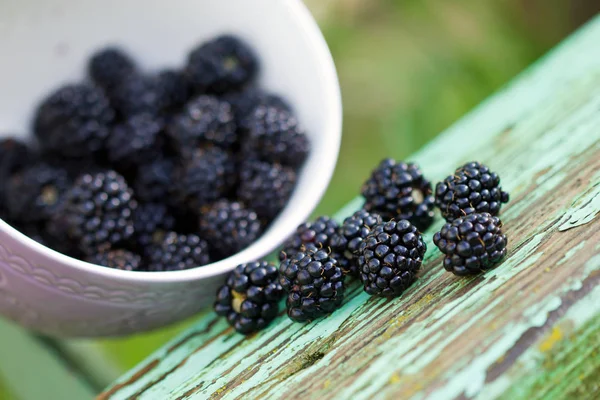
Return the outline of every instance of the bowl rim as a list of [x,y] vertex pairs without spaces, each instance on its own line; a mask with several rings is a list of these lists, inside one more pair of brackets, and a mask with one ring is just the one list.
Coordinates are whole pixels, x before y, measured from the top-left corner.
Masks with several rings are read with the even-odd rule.
[[[30,249],[49,259],[71,268],[103,278],[114,279],[124,282],[137,283],[171,283],[195,281],[220,275],[232,269],[232,265],[237,265],[247,257],[246,253],[253,245],[229,257],[206,265],[179,271],[162,271],[158,272],[118,270],[94,264],[68,256],[39,243],[27,236],[0,219],[0,230]],[[327,161],[323,161],[324,171],[323,176],[325,184],[315,188],[311,197],[314,201],[313,207],[307,207],[303,213],[303,220],[308,218],[323,196],[332,177],[338,157],[341,142],[342,122],[342,108],[341,91],[334,61],[327,44],[317,23],[304,3],[300,0],[293,0],[283,2],[290,12],[296,15],[299,27],[314,50],[315,56],[319,61],[320,74],[324,77],[323,93],[332,110],[329,117],[331,130],[337,133],[332,139],[331,143],[333,151]],[[277,245],[269,245],[267,254],[274,251]]]

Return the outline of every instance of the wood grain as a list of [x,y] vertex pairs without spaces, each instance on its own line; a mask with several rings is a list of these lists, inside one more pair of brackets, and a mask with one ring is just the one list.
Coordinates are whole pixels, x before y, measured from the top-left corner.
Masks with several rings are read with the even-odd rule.
[[[503,187],[511,193],[511,200],[501,214],[509,241],[509,256],[493,271],[470,278],[457,278],[441,268],[441,255],[431,242],[432,235],[441,225],[441,221],[425,233],[429,249],[418,281],[399,299],[387,300],[366,296],[358,282],[351,282],[344,306],[329,317],[305,325],[293,323],[283,316],[263,332],[247,338],[232,331],[225,323],[208,310],[192,329],[162,348],[100,395],[104,399],[280,398],[357,399],[384,398],[480,399],[501,398],[513,399],[594,398],[600,396],[600,181],[600,51],[600,18],[595,19],[552,53],[412,157],[432,180],[442,179],[462,163],[475,159],[486,163],[502,177]],[[361,206],[358,199],[339,213],[339,219]]]

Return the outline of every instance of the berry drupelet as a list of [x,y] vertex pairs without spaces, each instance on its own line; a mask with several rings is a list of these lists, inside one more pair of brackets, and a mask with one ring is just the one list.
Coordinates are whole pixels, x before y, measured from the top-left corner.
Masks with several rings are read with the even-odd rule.
[[341,306],[344,293],[344,275],[335,258],[331,257],[327,250],[306,249],[296,253],[291,257],[283,260],[280,266],[280,282],[282,287],[288,294],[286,302],[288,316],[293,320],[299,322],[310,321],[330,313]]
[[172,185],[173,175],[175,168],[175,162],[169,158],[159,158],[149,163],[140,165],[137,172],[133,185],[134,192],[138,200],[148,202],[165,201]]
[[163,126],[162,119],[156,117],[155,115],[147,113],[141,113],[128,118],[122,123],[114,127],[107,141],[107,155],[112,167],[122,171],[126,171],[133,167],[148,163],[160,157],[162,153],[163,143],[161,133]]
[[123,177],[114,171],[107,171],[81,175],[67,193],[64,207],[58,216],[62,224],[73,239],[77,241],[81,250],[88,255],[107,250],[116,245],[128,240],[134,234],[133,214],[137,207],[137,201],[133,198],[133,194]]
[[306,159],[310,150],[310,143],[307,136],[301,128],[296,118],[289,112],[273,106],[261,106],[256,108],[254,112],[243,121],[241,127],[247,136],[242,147],[244,152],[249,155],[255,156],[265,161],[277,163],[294,167],[299,167]]
[[133,214],[134,233],[133,240],[133,246],[139,250],[140,254],[148,254],[153,246],[160,244],[168,231],[174,231],[176,222],[173,216],[166,205],[159,203],[146,203],[138,205]]
[[434,243],[445,256],[443,263],[445,269],[457,275],[464,275],[475,274],[490,269],[506,255],[507,238],[502,232],[502,223],[499,218],[487,213],[473,213],[466,216],[457,218],[445,224],[440,231],[435,234],[433,239]]
[[381,217],[377,214],[371,213],[361,208],[351,216],[346,218],[336,234],[334,234],[331,240],[332,249],[339,255],[340,260],[338,260],[345,273],[358,277],[359,276],[358,263],[359,250],[362,242],[370,233],[375,226],[382,223]]
[[149,248],[148,258],[150,263],[149,268],[150,271],[174,271],[190,269],[210,263],[209,248],[207,242],[196,235],[192,234],[185,235],[173,232],[168,232],[157,246]]
[[200,219],[200,235],[207,240],[211,246],[221,257],[227,257],[236,253],[247,247],[257,239],[262,232],[262,227],[259,221],[256,213],[252,210],[244,207],[241,203],[225,200],[221,200],[213,204],[202,208]]
[[223,93],[241,88],[255,77],[258,69],[258,63],[251,49],[239,39],[230,35],[223,35],[201,45],[190,53],[185,71],[187,78],[195,92],[200,93],[210,92],[215,93]]
[[393,221],[393,220],[375,226],[370,233],[363,241],[360,246],[360,254],[358,258],[359,275],[367,294],[385,297],[397,297],[416,280],[416,274],[421,266],[426,249],[426,245],[416,227],[407,220]]
[[503,191],[500,185],[500,179],[497,173],[490,171],[488,167],[478,162],[470,162],[457,169],[453,175],[447,177],[443,182],[439,182],[436,187],[435,197],[436,203],[445,219],[449,222],[457,218],[477,212],[487,212],[494,216],[499,214],[502,204],[509,202],[509,194]]
[[94,82],[108,93],[112,92],[115,88],[131,76],[136,73],[136,67],[132,59],[121,49],[114,47],[107,47],[93,54],[88,63],[88,74]]
[[189,160],[184,161],[184,164],[175,171],[175,179],[173,188],[176,202],[197,211],[202,206],[215,201],[226,196],[233,188],[236,182],[236,173],[235,162],[232,156],[227,152],[217,147],[210,147],[208,148],[198,149]]
[[363,185],[361,191],[365,201],[364,209],[379,214],[385,220],[394,219],[398,220],[407,219],[421,231],[425,230],[433,223],[434,213],[434,199],[432,195],[432,188],[430,182],[425,179],[419,167],[413,163],[398,162],[389,158],[383,160]]
[[339,228],[339,224],[334,220],[326,216],[322,216],[317,218],[314,222],[306,222],[298,226],[295,233],[283,243],[283,248],[279,255],[280,261],[293,257],[295,253],[304,249],[307,245],[311,244],[318,248],[327,250],[332,247],[331,240],[337,232]]
[[34,123],[34,131],[43,150],[49,152],[53,152],[68,157],[84,157],[95,153],[103,149],[104,143],[110,132],[110,126],[115,118],[115,114],[102,90],[89,84],[66,85],[53,93],[41,103],[36,112]]
[[141,256],[126,250],[118,249],[116,250],[111,250],[94,254],[86,259],[86,261],[94,264],[116,269],[130,271],[138,271],[143,269],[142,259]]
[[203,144],[210,144],[229,149],[237,143],[238,137],[236,125],[232,111],[230,106],[227,102],[221,101],[215,97],[206,95],[202,95],[194,99],[186,105],[181,113],[175,116],[168,127],[168,134],[174,143],[178,151],[185,157],[192,150]]
[[271,164],[259,161],[254,160],[243,162],[240,171],[240,181],[237,191],[237,197],[250,207],[255,210],[259,217],[269,221],[276,217],[279,213],[286,205],[295,187],[297,178],[296,172],[292,168],[283,166],[279,164]]
[[229,274],[225,284],[218,289],[214,309],[218,315],[226,317],[229,324],[238,332],[246,334],[258,331],[267,326],[278,314],[278,303],[283,298],[284,294],[278,279],[278,272],[275,266],[265,261],[258,261],[239,265]]

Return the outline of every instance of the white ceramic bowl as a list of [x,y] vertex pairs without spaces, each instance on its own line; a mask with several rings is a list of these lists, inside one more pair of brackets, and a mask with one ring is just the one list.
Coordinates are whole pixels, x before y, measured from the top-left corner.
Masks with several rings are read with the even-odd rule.
[[121,271],[89,264],[58,253],[35,242],[0,220],[0,313],[32,329],[53,335],[74,336],[101,336],[120,335],[152,329],[190,316],[213,301],[217,285],[221,284],[225,274],[238,264],[258,259],[273,251],[313,211],[329,183],[337,158],[341,135],[341,99],[335,68],[326,44],[316,24],[300,0],[107,0],[92,2],[64,0],[21,0],[0,3],[0,53],[2,57],[0,80],[0,134],[28,133],[34,107],[40,99],[61,84],[84,79],[86,60],[90,53],[108,44],[118,44],[128,51],[148,70],[183,65],[187,52],[202,41],[227,32],[239,35],[252,45],[261,60],[260,86],[287,97],[311,139],[313,149],[300,175],[298,185],[287,207],[259,240],[243,251],[227,259],[199,268],[183,271],[154,273]]

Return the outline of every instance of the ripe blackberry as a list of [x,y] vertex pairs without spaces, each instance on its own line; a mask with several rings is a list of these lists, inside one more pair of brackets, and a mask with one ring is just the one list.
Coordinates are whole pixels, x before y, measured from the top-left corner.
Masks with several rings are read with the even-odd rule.
[[258,63],[253,53],[246,44],[236,37],[229,35],[224,35],[201,45],[195,49],[189,54],[186,69],[186,75],[194,90],[199,93],[204,92],[223,93],[241,88],[255,77],[258,69]]
[[248,154],[257,155],[261,160],[297,167],[301,165],[307,157],[310,150],[310,144],[308,138],[299,125],[297,120],[291,113],[273,106],[261,106],[256,108],[252,114],[243,121],[242,128],[248,133],[242,149]]
[[262,227],[259,221],[256,213],[252,210],[244,207],[241,203],[225,200],[221,200],[211,205],[203,208],[200,218],[200,235],[207,240],[213,249],[222,257],[227,257],[236,253],[247,247],[257,239],[262,232]]
[[122,123],[114,127],[107,141],[107,155],[112,167],[125,171],[133,167],[148,163],[160,157],[162,153],[163,142],[161,134],[163,127],[163,121],[152,114],[146,113],[141,113],[128,118]]
[[478,162],[470,162],[457,169],[453,175],[447,177],[443,182],[439,182],[436,187],[435,197],[436,203],[445,219],[449,222],[457,218],[477,212],[487,212],[494,216],[499,214],[502,204],[509,202],[509,194],[501,190],[500,179],[497,173],[490,171],[488,167]]
[[102,90],[88,84],[66,85],[53,93],[41,103],[36,112],[34,123],[34,130],[43,150],[70,157],[84,157],[97,152],[103,148],[105,140],[109,134],[110,126],[114,120],[115,114]]
[[111,100],[114,107],[121,115],[126,117],[141,113],[158,114],[164,107],[162,92],[161,94],[156,76],[133,74],[117,86],[111,93]]
[[90,263],[116,269],[131,271],[138,271],[143,269],[142,260],[141,256],[126,250],[119,249],[117,250],[111,250],[97,253],[87,258],[86,261]]
[[215,311],[218,315],[226,317],[229,324],[240,333],[246,334],[261,330],[267,326],[277,316],[279,307],[278,303],[283,298],[284,292],[279,283],[277,267],[270,263],[263,260],[249,263],[238,265],[228,276],[225,284],[218,289],[217,298],[214,304]]
[[210,147],[196,150],[191,159],[187,161],[175,171],[174,193],[179,204],[187,205],[190,209],[197,210],[202,206],[224,197],[234,186],[236,182],[235,163],[233,158],[228,152],[216,147]]
[[77,241],[81,250],[89,255],[106,250],[117,244],[127,241],[134,234],[133,213],[137,207],[137,203],[124,178],[115,171],[105,171],[91,174],[87,173],[80,176],[66,195],[65,207],[60,214],[61,221],[71,237]]
[[280,97],[276,95],[268,93],[256,88],[249,88],[242,91],[230,93],[222,97],[226,101],[231,105],[237,123],[239,124],[252,114],[257,107],[273,107],[284,111],[291,112],[291,108],[287,102]]
[[168,209],[166,205],[159,203],[147,203],[138,205],[137,209],[133,212],[134,237],[134,247],[138,249],[141,254],[147,254],[151,247],[161,243],[167,232],[175,230],[175,219]]
[[445,269],[457,275],[464,275],[475,274],[490,269],[506,255],[507,236],[502,233],[502,223],[499,218],[487,213],[473,213],[466,216],[457,218],[445,224],[440,231],[435,234],[433,239],[434,243],[445,256],[443,263]]
[[88,74],[95,83],[109,93],[113,91],[115,88],[132,75],[136,73],[136,67],[132,59],[121,49],[114,47],[107,47],[93,54],[89,60],[88,69]]
[[430,182],[426,180],[418,166],[413,163],[398,162],[389,158],[383,160],[372,173],[369,179],[363,184],[361,192],[365,200],[364,210],[378,214],[385,220],[394,219],[398,220],[407,219],[421,231],[425,230],[433,223],[434,213],[434,199],[432,195],[432,188]]
[[150,263],[149,270],[157,272],[164,271],[175,271],[193,268],[205,265],[210,263],[209,250],[208,244],[198,236],[192,234],[184,235],[173,232],[169,232],[158,246],[152,248],[148,256]]
[[397,222],[392,220],[375,226],[370,233],[363,241],[360,247],[358,261],[360,278],[364,286],[364,290],[369,294],[385,297],[397,297],[416,280],[416,274],[421,266],[426,249],[426,245],[416,227],[407,220],[401,220]]
[[282,287],[288,294],[286,302],[288,316],[293,320],[299,322],[311,321],[317,318],[331,313],[341,305],[344,293],[344,275],[335,258],[331,257],[327,250],[304,250],[296,253],[290,258],[283,260],[280,266],[280,283]]
[[331,242],[332,249],[340,255],[340,265],[346,273],[356,277],[359,276],[358,262],[359,250],[364,239],[370,234],[372,229],[377,225],[382,223],[382,218],[377,214],[371,213],[362,209],[357,211],[351,216],[346,218],[336,234],[332,237]]
[[34,164],[12,175],[6,187],[6,205],[8,212],[9,218],[20,221],[36,221],[41,222],[51,217],[58,210],[71,183],[67,171],[61,168],[53,167],[47,164]]
[[166,110],[174,110],[184,105],[188,100],[191,94],[189,85],[183,73],[172,70],[164,70],[157,75],[157,89],[162,96],[161,107]]
[[240,169],[240,182],[237,191],[237,197],[257,212],[260,217],[269,221],[276,217],[279,213],[286,205],[292,193],[296,183],[297,178],[296,173],[292,168],[279,165],[280,164],[271,164],[259,161],[248,161],[244,163]]
[[307,244],[313,244],[318,248],[327,249],[332,247],[331,240],[337,232],[339,228],[339,224],[334,220],[326,216],[322,216],[317,218],[314,222],[306,222],[298,226],[295,233],[283,243],[283,248],[279,255],[280,261],[293,257],[295,253],[301,251]]
[[187,152],[196,148],[203,144],[210,144],[229,149],[237,143],[238,137],[236,125],[230,105],[226,102],[218,100],[215,96],[202,95],[193,100],[186,105],[181,113],[175,116],[169,125],[167,130],[177,149],[185,156]]
[[147,202],[166,201],[172,183],[175,166],[174,161],[168,158],[159,158],[149,163],[139,166],[133,185],[134,192],[138,200]]

